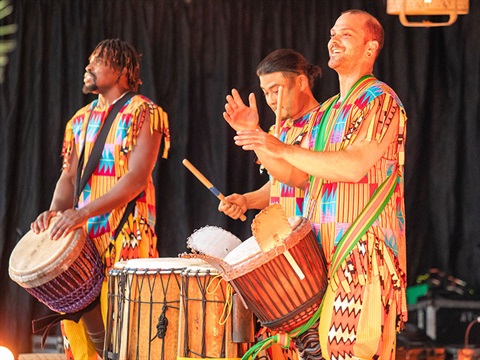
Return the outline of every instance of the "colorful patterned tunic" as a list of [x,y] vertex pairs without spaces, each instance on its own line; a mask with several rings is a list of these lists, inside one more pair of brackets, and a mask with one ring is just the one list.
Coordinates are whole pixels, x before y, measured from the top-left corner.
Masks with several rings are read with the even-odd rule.
[[[128,170],[129,155],[135,145],[138,134],[143,125],[148,110],[150,117],[150,132],[157,131],[162,132],[165,143],[163,157],[167,156],[169,145],[169,134],[167,113],[144,96],[136,95],[125,104],[116,116],[106,140],[98,166],[89,180],[79,198],[78,207],[81,208],[108,192]],[[122,232],[127,232],[119,254],[110,245],[113,241],[112,234],[118,225],[127,205],[115,209],[111,212],[90,218],[87,222],[86,227],[87,232],[94,242],[100,254],[107,256],[106,263],[108,269],[117,261],[140,257],[136,240],[146,236],[149,243],[149,256],[156,256],[156,239],[154,231],[156,213],[155,204],[155,191],[150,173],[147,187],[141,196],[137,200],[133,216],[130,216]],[[87,162],[102,124],[111,108],[98,108],[96,100],[79,110],[67,124],[63,149],[64,167],[68,166],[68,161],[73,151],[80,157],[81,151],[85,145],[85,152],[84,167]]]
[[[321,107],[326,111],[322,121],[315,124],[309,139],[309,148],[319,151],[339,151],[355,141],[360,129],[368,127],[365,140],[381,142],[395,114],[399,117],[398,137],[391,143],[385,153],[359,182],[336,182],[311,177],[305,200],[304,215],[312,222],[329,264],[331,264],[337,244],[367,204],[378,187],[392,174],[397,178],[393,194],[379,216],[342,263],[338,271],[330,277],[330,294],[324,301],[320,327],[320,337],[325,358],[338,358],[354,356],[370,358],[385,355],[384,351],[392,351],[383,341],[394,341],[394,335],[378,333],[388,320],[396,323],[393,328],[400,329],[407,318],[405,295],[406,281],[405,227],[403,179],[404,145],[406,116],[402,104],[391,88],[372,77],[361,79],[350,95],[341,103],[337,102],[338,95],[326,101]],[[371,298],[367,301],[366,292],[379,294],[375,299],[382,302],[375,309]],[[372,335],[367,327],[375,328],[378,324],[378,331]],[[361,306],[369,301],[373,304],[366,307]],[[324,144],[319,148],[322,135]],[[366,351],[365,343],[372,347]],[[374,292],[371,288],[373,283],[375,278]]]
[[[303,216],[304,190],[295,187],[291,187],[271,177],[270,204],[279,203],[285,210],[287,217],[299,216]],[[313,125],[317,119],[321,118],[320,105],[306,114],[294,120],[290,119],[284,120],[282,122],[279,136],[279,140],[287,144],[292,144],[299,145],[304,137],[310,132]],[[273,133],[274,129],[274,125],[270,129],[269,133]]]
[[[158,106],[144,96],[134,95],[120,110],[113,121],[102,152],[99,163],[79,197],[78,208],[83,207],[108,192],[128,170],[128,165],[131,152],[135,146],[139,132],[143,125],[147,114],[149,114],[151,134],[155,131],[162,133],[164,142],[163,158],[167,158],[170,142],[167,114]],[[137,258],[158,257],[157,240],[154,230],[156,214],[155,201],[155,191],[150,173],[146,188],[136,201],[135,208],[128,218],[115,242],[113,235],[125,211],[126,205],[104,214],[90,218],[85,225],[85,229],[93,241],[104,263],[106,273],[117,261]],[[84,166],[86,165],[94,144],[102,125],[113,105],[108,108],[100,108],[97,99],[78,111],[67,124],[62,152],[64,157],[64,168],[69,167],[69,159],[73,152],[80,158],[81,151],[85,145]],[[66,358],[70,360],[93,360],[98,358],[94,347],[87,334],[82,322],[62,321],[62,330],[64,339]],[[103,283],[100,299],[101,309],[105,320],[106,315],[108,290],[107,281]]]
[[[303,216],[304,190],[299,188],[289,186],[270,176],[270,204],[278,203],[282,206],[287,217]],[[301,145],[302,139],[311,131],[312,127],[321,116],[319,105],[306,114],[296,119],[286,119],[281,122],[279,140],[287,144]],[[272,345],[263,355],[263,357],[274,360],[278,359],[291,360],[298,359],[297,351],[293,345],[291,348],[285,349],[278,345]],[[266,338],[272,334],[267,328],[262,328],[260,338]],[[274,124],[269,131],[270,134],[274,134],[275,126]]]

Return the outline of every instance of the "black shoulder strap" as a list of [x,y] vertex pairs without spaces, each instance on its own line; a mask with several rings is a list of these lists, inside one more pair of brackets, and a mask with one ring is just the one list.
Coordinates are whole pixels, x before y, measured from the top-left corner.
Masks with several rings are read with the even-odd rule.
[[128,100],[132,98],[135,94],[134,92],[128,92],[114,104],[103,124],[99,134],[96,140],[89,158],[82,175],[82,169],[84,161],[85,142],[78,162],[75,187],[75,207],[77,206],[79,197],[85,186],[98,164],[108,134],[114,119],[120,110]]

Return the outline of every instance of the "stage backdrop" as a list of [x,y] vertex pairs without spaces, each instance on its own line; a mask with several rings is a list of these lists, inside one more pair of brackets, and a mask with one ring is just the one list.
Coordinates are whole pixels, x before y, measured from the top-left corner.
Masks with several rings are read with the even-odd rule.
[[161,105],[169,115],[172,145],[168,160],[158,160],[155,172],[157,191],[157,232],[161,257],[174,256],[186,250],[185,243],[192,231],[206,225],[221,226],[244,240],[251,235],[250,224],[256,212],[249,212],[247,222],[233,221],[217,211],[218,200],[180,163],[188,158],[224,194],[254,190],[268,179],[259,173],[253,154],[237,148],[232,141],[234,133],[222,118],[225,97],[234,86],[245,99],[252,90],[257,96],[261,114],[261,125],[265,130],[273,123],[274,115],[265,105],[255,73],[256,66],[268,53],[278,48],[293,48],[304,54],[308,60],[322,67],[324,75],[315,88],[316,96],[321,102],[338,92],[337,75],[327,67],[329,30],[342,11],[351,8],[365,9],[378,17],[386,31],[385,46],[374,73],[394,88],[404,103],[409,118],[406,162],[406,193],[409,284],[431,267],[437,267],[466,281],[478,290],[480,286],[480,192],[479,139],[480,99],[480,2],[470,1],[470,14],[459,18],[453,26],[445,28],[404,28],[396,17],[387,15],[384,1],[226,0],[14,0],[14,13],[1,20],[0,25],[16,23],[19,31],[11,37],[18,42],[5,69],[5,81],[0,86],[0,345],[13,346],[16,352],[29,352],[32,319],[45,313],[45,308],[8,278],[8,260],[12,250],[38,213],[48,208],[61,167],[61,149],[64,126],[77,109],[94,99],[81,93],[82,79],[89,54],[101,39],[122,38],[132,43],[142,55],[142,93]]

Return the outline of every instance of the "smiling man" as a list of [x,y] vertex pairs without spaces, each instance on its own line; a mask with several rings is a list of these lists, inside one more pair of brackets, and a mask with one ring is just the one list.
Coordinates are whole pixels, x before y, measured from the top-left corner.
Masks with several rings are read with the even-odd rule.
[[[158,257],[155,230],[155,190],[151,176],[163,137],[165,144],[163,156],[167,157],[169,138],[167,114],[157,105],[145,97],[136,93],[141,81],[139,75],[139,55],[131,45],[118,39],[100,41],[91,55],[85,70],[83,92],[98,94],[98,98],[78,111],[67,124],[64,138],[63,153],[63,169],[55,189],[50,209],[40,214],[30,227],[37,233],[47,230],[51,217],[58,216],[57,220],[49,229],[52,239],[55,240],[77,228],[84,227],[88,235],[93,241],[104,264],[106,276],[116,261],[145,257]],[[78,324],[68,320],[61,322],[65,340],[66,356],[68,360],[84,360],[97,359],[97,353],[102,351],[103,340],[99,333],[96,337],[100,344],[95,344],[94,336],[88,334],[83,317]],[[131,96],[114,116],[104,144],[101,149],[101,157],[84,188],[75,193],[77,173],[83,173],[103,125],[114,104],[126,96]],[[100,304],[105,317],[107,302],[107,282],[105,278],[100,297]],[[129,201],[134,206],[127,208]]]
[[[329,285],[323,300],[319,331],[322,354],[325,359],[389,359],[395,357],[396,333],[407,319],[405,294],[406,284],[406,255],[403,169],[406,115],[402,103],[390,87],[373,76],[374,63],[383,45],[384,30],[377,19],[362,10],[348,10],[339,17],[332,28],[328,48],[330,58],[328,65],[338,73],[340,93],[321,104],[325,112],[301,147],[289,145],[262,131],[241,130],[237,132],[236,144],[246,150],[254,150],[271,175],[286,184],[302,187],[307,184],[303,215],[311,221],[329,264]],[[237,115],[237,108],[230,106],[228,116],[233,120]]]

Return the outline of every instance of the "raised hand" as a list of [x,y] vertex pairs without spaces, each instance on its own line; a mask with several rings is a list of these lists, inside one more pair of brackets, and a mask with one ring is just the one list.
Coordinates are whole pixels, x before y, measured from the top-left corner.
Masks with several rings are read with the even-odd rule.
[[259,128],[259,118],[255,96],[252,92],[248,97],[249,102],[249,106],[246,105],[241,98],[239,92],[234,88],[231,95],[227,95],[226,99],[225,110],[223,117],[232,128],[237,131],[242,130],[254,130]]

